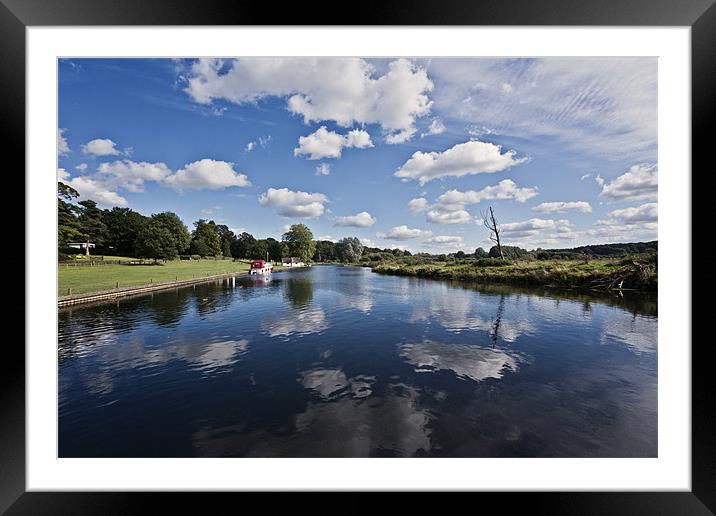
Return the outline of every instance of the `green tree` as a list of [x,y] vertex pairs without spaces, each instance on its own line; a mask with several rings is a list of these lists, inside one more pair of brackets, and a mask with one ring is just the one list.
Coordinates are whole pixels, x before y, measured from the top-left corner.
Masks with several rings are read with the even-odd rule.
[[68,243],[82,239],[83,235],[80,231],[80,224],[77,218],[80,209],[70,201],[80,196],[76,190],[61,182],[58,182],[58,248],[66,248]]
[[[139,233],[135,245],[138,256],[153,258],[172,259],[187,251],[191,241],[191,237],[187,228],[176,214],[171,212],[161,212],[163,213],[153,214]],[[147,241],[154,235],[162,240],[157,244],[153,244]],[[158,226],[164,228],[169,237],[157,230]],[[143,231],[150,223],[152,226],[149,231]]]
[[102,220],[107,228],[107,234],[105,240],[105,245],[111,248],[116,254],[133,256],[136,254],[135,243],[140,231],[146,223],[148,219],[139,213],[128,208],[115,207],[110,210],[104,210],[102,213]]
[[146,224],[142,227],[137,236],[135,247],[136,251],[139,256],[148,258],[170,260],[176,258],[178,254],[176,236],[158,215],[153,215]]
[[482,247],[479,247],[475,249],[474,256],[479,259],[480,258],[485,258],[489,256],[488,252],[483,249]]
[[223,256],[228,257],[232,256],[231,247],[236,238],[235,234],[227,226],[222,224],[218,226],[212,219],[208,224],[212,227],[219,237],[220,241],[221,253]]
[[316,242],[316,248],[314,253],[313,260],[318,262],[331,261],[336,259],[335,249],[336,243],[326,240],[320,240]]
[[250,234],[246,232],[242,232],[233,242],[231,249],[231,255],[235,258],[250,259],[253,249],[256,244],[256,239]]
[[283,247],[280,241],[270,237],[266,239],[269,257],[270,260],[278,262],[282,261],[283,255]]
[[98,246],[103,245],[107,230],[106,226],[102,220],[102,211],[97,206],[96,202],[91,200],[86,200],[78,203],[80,206],[79,222],[80,226],[79,230],[84,237],[84,240],[87,244],[85,249],[86,255],[90,254],[89,242],[93,243]]
[[316,244],[313,240],[313,235],[310,229],[305,224],[293,224],[287,232],[283,234],[283,241],[288,245],[288,256],[299,258],[302,262],[308,262],[314,254]]
[[221,256],[221,241],[214,227],[202,218],[194,222],[195,228],[192,235],[192,239],[190,247],[191,254],[197,254],[203,257],[208,256]]
[[345,262],[357,262],[360,258],[364,247],[358,238],[354,237],[346,237],[335,244],[335,253],[338,259]]
[[262,239],[257,241],[252,250],[251,259],[266,259],[268,255],[268,243],[266,239]]

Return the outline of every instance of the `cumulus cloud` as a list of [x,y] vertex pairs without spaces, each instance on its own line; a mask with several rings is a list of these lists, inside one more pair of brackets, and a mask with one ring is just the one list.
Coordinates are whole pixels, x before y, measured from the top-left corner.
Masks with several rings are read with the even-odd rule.
[[64,135],[64,133],[67,130],[63,128],[59,128],[57,135],[57,150],[58,156],[62,156],[66,155],[70,153],[70,148],[67,140]]
[[650,223],[656,223],[658,219],[658,203],[647,203],[636,207],[632,207],[614,210],[609,213],[609,218],[605,220],[601,220],[597,223],[606,224],[627,224]]
[[460,191],[453,189],[439,196],[434,204],[429,205],[426,199],[422,198],[410,200],[409,207],[414,214],[425,211],[427,222],[435,224],[464,224],[474,222],[471,214],[465,209],[467,205],[477,204],[485,200],[515,200],[521,203],[537,195],[537,189],[530,187],[518,187],[511,179],[505,179],[497,184],[486,187],[479,191]]
[[570,221],[563,219],[557,220],[549,219],[533,218],[525,221],[502,224],[501,227],[505,239],[511,238],[517,240],[535,237],[544,232],[552,234],[561,233],[568,233],[572,231]]
[[315,173],[315,175],[319,176],[324,175],[329,175],[330,173],[330,164],[324,163],[319,164],[321,165],[316,166]]
[[134,193],[144,192],[145,182],[163,183],[171,174],[171,170],[163,163],[136,162],[129,160],[116,160],[118,161],[101,163],[95,172],[89,175],[82,175],[71,179],[67,173],[64,182],[77,190],[83,198],[95,200],[99,204],[103,206],[127,206],[127,200],[118,193],[118,189]]
[[310,193],[299,191],[292,191],[286,188],[276,189],[270,187],[267,191],[259,196],[259,204],[263,207],[270,207],[275,209],[278,214],[284,217],[291,217],[312,219],[321,216],[325,210],[325,205],[328,201],[328,197],[321,193]]
[[107,185],[100,180],[92,177],[82,176],[71,178],[69,174],[66,170],[62,168],[58,170],[58,180],[61,181],[74,189],[79,193],[82,200],[86,200],[90,199],[96,201],[100,206],[105,207],[119,206],[124,207],[128,205],[127,200],[115,191],[109,190]]
[[454,189],[447,192],[438,197],[437,202],[443,205],[458,205],[477,204],[484,200],[515,200],[518,202],[524,202],[538,194],[537,188],[527,187],[519,188],[515,182],[509,179],[501,180],[497,185],[488,186],[479,191],[468,191],[462,192]]
[[417,180],[422,185],[436,178],[449,177],[461,177],[474,174],[500,172],[525,162],[528,158],[516,158],[516,152],[512,150],[503,152],[499,145],[474,140],[459,144],[443,152],[427,152],[418,151],[393,174],[404,180]]
[[197,103],[208,104],[215,99],[222,99],[238,104],[251,103],[267,97],[287,98],[287,109],[292,113],[302,116],[305,123],[330,120],[345,128],[354,124],[380,124],[389,144],[410,138],[416,131],[415,120],[430,113],[431,102],[428,96],[434,86],[426,71],[406,59],[398,59],[389,63],[384,75],[377,75],[374,67],[361,58],[244,58],[231,60],[204,58],[194,62],[188,74],[186,91]]
[[81,163],[75,167],[75,169],[81,172],[84,172],[88,167],[89,166],[85,163]]
[[451,248],[460,247],[464,245],[464,237],[460,236],[442,235],[437,235],[439,236],[434,236],[423,241],[423,243],[430,246]]
[[115,155],[119,155],[120,151],[116,147],[116,143],[109,139],[94,139],[82,146],[82,149],[85,154],[97,157]]
[[545,202],[533,207],[532,211],[544,213],[562,212],[572,210],[579,211],[585,213],[592,213],[592,206],[587,201],[571,201],[569,202]]
[[422,198],[414,198],[409,201],[408,206],[409,209],[412,214],[416,214],[425,211],[429,208],[429,204],[426,198],[420,197]]
[[426,216],[426,221],[435,224],[463,224],[470,223],[472,220],[471,214],[464,209],[460,208],[455,209],[453,207],[436,204],[427,211]]
[[446,131],[446,128],[442,121],[438,119],[433,119],[430,124],[427,128],[426,131],[421,134],[421,139],[427,136],[440,134]]
[[423,230],[415,228],[409,228],[405,225],[392,227],[387,234],[378,234],[378,238],[383,238],[391,240],[401,241],[419,238],[425,238],[431,236],[432,232],[428,230]]
[[[151,182],[179,190],[188,189],[218,189],[230,186],[250,186],[245,175],[236,173],[233,169],[233,164],[209,159],[205,159],[188,164],[174,174],[164,162],[137,162],[127,159],[101,163],[93,173],[72,178],[66,170],[62,169],[62,180],[77,190],[83,198],[93,199],[103,206],[126,206],[128,201],[117,192],[121,190],[133,193],[144,192],[146,183]],[[75,167],[83,173],[87,167],[85,163]]]
[[364,246],[369,247],[375,248],[376,246],[376,244],[371,240],[367,238],[360,238],[360,241]]
[[338,226],[359,227],[371,227],[375,224],[376,220],[370,213],[364,211],[355,215],[349,216],[345,216],[337,217],[334,225]]
[[165,184],[179,191],[186,189],[206,189],[215,190],[233,186],[242,187],[246,187],[251,185],[246,175],[235,171],[232,163],[210,159],[203,159],[186,165],[175,173],[165,179]]
[[294,149],[294,156],[308,156],[308,159],[313,160],[328,158],[340,158],[342,153],[343,148],[364,148],[373,146],[369,133],[363,130],[356,129],[351,131],[346,135],[342,135],[333,131],[328,131],[325,126],[321,126],[318,130],[307,136],[303,136],[299,138],[299,146]]
[[658,166],[655,164],[651,165],[647,164],[638,164],[631,167],[626,173],[607,183],[603,182],[601,196],[614,201],[626,200],[653,199],[657,198],[658,184]]

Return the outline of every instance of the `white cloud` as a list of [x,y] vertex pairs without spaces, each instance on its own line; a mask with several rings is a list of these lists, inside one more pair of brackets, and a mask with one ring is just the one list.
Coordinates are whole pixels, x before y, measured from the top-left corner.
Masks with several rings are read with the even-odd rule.
[[405,225],[402,225],[391,228],[387,234],[381,234],[376,235],[381,238],[400,241],[418,238],[425,238],[431,236],[432,232],[428,230],[425,230],[409,228]]
[[563,233],[567,233],[571,231],[571,225],[569,221],[564,219],[557,220],[549,219],[533,218],[525,221],[502,224],[501,227],[505,239],[512,239],[516,240],[532,238],[539,235],[543,232],[547,232],[550,234]]
[[452,248],[456,247],[460,247],[464,245],[464,237],[460,236],[439,235],[426,239],[423,243],[430,246],[439,247],[448,247]]
[[477,204],[484,200],[515,200],[518,202],[524,202],[538,194],[537,188],[529,187],[519,188],[515,182],[509,179],[505,179],[494,185],[488,186],[479,191],[467,191],[463,192],[456,190],[451,190],[438,197],[437,202],[442,205],[456,205]]
[[321,165],[316,166],[315,171],[315,175],[319,176],[324,175],[329,175],[330,173],[330,164],[324,163],[319,164]]
[[65,128],[59,128],[57,135],[57,148],[58,156],[63,156],[69,154],[71,151],[67,140],[64,136]]
[[523,202],[537,195],[537,189],[529,187],[520,188],[511,179],[505,179],[496,185],[488,186],[479,191],[468,191],[462,192],[454,189],[440,195],[433,205],[429,205],[425,199],[414,199],[409,205],[414,213],[421,211],[426,211],[426,221],[434,224],[465,224],[474,222],[471,214],[465,209],[466,205],[477,204],[484,200],[494,199],[499,200],[508,200],[513,199],[519,202]]
[[271,140],[271,135],[268,135],[264,137],[259,137],[257,141],[252,141],[248,142],[244,149],[246,153],[248,153],[255,149],[258,144],[263,148],[266,148]]
[[127,206],[127,200],[116,192],[109,190],[105,184],[95,178],[91,177],[83,176],[72,178],[66,170],[62,168],[58,170],[58,179],[74,189],[80,194],[80,200],[94,200],[99,206],[104,207],[120,206],[122,207]]
[[436,118],[432,120],[425,132],[421,134],[421,139],[427,136],[440,134],[446,131],[446,128],[442,121]]
[[328,202],[328,198],[323,193],[310,193],[299,191],[292,191],[286,188],[276,189],[270,187],[267,191],[259,196],[259,204],[264,207],[271,207],[275,209],[278,214],[284,217],[293,217],[313,219],[321,216],[325,210],[324,204]]
[[429,208],[429,204],[427,200],[421,197],[422,198],[414,198],[409,201],[408,206],[412,214],[416,214],[425,211]]
[[316,238],[317,241],[328,241],[335,242],[337,241],[333,236],[329,235],[323,235]]
[[463,224],[470,223],[472,219],[471,215],[465,209],[454,209],[448,206],[443,206],[438,204],[433,206],[426,214],[426,221],[435,224]]
[[592,213],[592,206],[587,201],[571,201],[569,202],[544,202],[532,208],[532,211],[543,213],[564,212],[564,211],[573,210],[579,211],[585,213]]
[[592,175],[592,173],[586,173],[580,177],[580,180],[584,180],[590,178]]
[[603,183],[602,188],[601,196],[613,201],[626,200],[653,199],[657,198],[658,184],[658,165],[638,164],[640,165],[633,165],[627,172],[608,183]]
[[366,131],[355,129],[344,135],[339,134],[333,131],[328,131],[325,126],[321,126],[318,130],[307,136],[303,136],[299,138],[299,147],[294,149],[294,156],[308,156],[308,159],[313,160],[328,158],[340,158],[342,153],[343,148],[364,148],[373,146],[369,135]]
[[93,156],[104,156],[119,155],[120,151],[116,147],[116,143],[109,139],[95,139],[82,146],[82,149],[85,154]]
[[92,177],[99,183],[103,184],[106,188],[111,189],[121,188],[130,192],[143,192],[145,181],[162,182],[170,176],[171,172],[167,165],[161,162],[154,163],[142,162],[136,162],[129,160],[117,160],[119,161],[101,163]]
[[443,152],[433,152],[427,153],[420,151],[415,152],[410,159],[397,170],[394,175],[405,180],[418,180],[422,185],[436,178],[449,177],[461,177],[474,174],[500,172],[526,161],[526,158],[515,158],[516,152],[512,150],[503,153],[500,145],[478,141],[470,141],[458,144]]
[[658,203],[647,203],[636,207],[632,207],[610,211],[608,220],[602,220],[597,223],[603,224],[627,224],[650,223],[656,223],[658,219]]
[[339,226],[362,227],[371,227],[375,224],[376,220],[370,213],[364,211],[352,216],[347,216],[337,217],[334,225]]
[[367,238],[360,238],[360,241],[364,246],[373,248],[377,247],[375,243],[371,240]]
[[88,167],[89,166],[85,163],[81,163],[75,167],[75,169],[81,172],[84,172]]
[[482,136],[498,134],[496,130],[483,125],[481,126],[473,124],[467,126],[466,130],[471,137],[471,139],[478,139],[484,137]]
[[147,181],[161,183],[171,174],[171,170],[163,163],[132,162],[131,159],[111,162],[101,163],[95,172],[89,175],[80,176],[70,179],[69,174],[65,172],[65,182],[79,192],[82,198],[95,200],[99,204],[103,206],[127,206],[127,200],[116,191],[121,190],[136,193],[144,192],[144,186]]
[[246,187],[251,185],[245,174],[237,173],[233,168],[233,163],[208,159],[204,159],[187,164],[174,174],[166,178],[164,182],[169,186],[179,191],[186,189],[204,189],[215,190],[233,186],[242,187]]
[[238,104],[249,103],[271,96],[287,98],[287,110],[303,117],[305,122],[332,120],[344,128],[354,124],[379,124],[390,141],[398,134],[415,134],[415,119],[429,114],[431,105],[428,94],[434,87],[425,70],[402,58],[389,62],[386,73],[377,77],[374,67],[361,58],[245,58],[229,60],[204,58],[194,62],[189,73],[187,92],[196,102],[207,104],[216,99],[224,99]]

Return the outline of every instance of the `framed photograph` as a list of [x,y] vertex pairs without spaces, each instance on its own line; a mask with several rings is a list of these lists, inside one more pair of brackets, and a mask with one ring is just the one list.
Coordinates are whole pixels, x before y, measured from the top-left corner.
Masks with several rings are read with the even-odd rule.
[[10,148],[25,148],[26,236],[26,343],[4,361],[1,509],[11,514],[47,513],[129,513],[142,510],[149,492],[354,491],[465,491],[500,502],[515,495],[537,513],[712,514],[716,505],[713,411],[706,397],[713,389],[706,352],[691,339],[691,176],[708,151],[706,135],[714,114],[716,8],[710,0],[674,5],[641,1],[605,2],[403,3],[371,6],[338,23],[226,2],[157,2],[119,6],[106,1],[1,1],[1,53],[8,70],[2,100]]

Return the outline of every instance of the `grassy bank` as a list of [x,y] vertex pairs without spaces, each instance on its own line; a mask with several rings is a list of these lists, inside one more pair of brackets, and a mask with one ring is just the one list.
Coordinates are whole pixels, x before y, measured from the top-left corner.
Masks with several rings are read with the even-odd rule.
[[465,262],[444,262],[432,261],[428,263],[391,262],[372,265],[372,270],[379,273],[485,283],[499,283],[517,285],[533,285],[572,289],[611,290],[619,288],[652,291],[657,291],[657,268],[656,255],[646,256],[639,255],[620,259],[596,259],[586,262],[582,260],[540,260],[516,261],[503,264],[488,261],[489,265],[480,265],[481,260]]
[[246,271],[249,267],[249,262],[236,262],[229,260],[210,260],[202,260],[170,261],[156,265],[104,265],[92,267],[59,267],[58,274],[58,296],[67,295],[70,288],[73,294],[89,293],[112,289],[119,287],[133,287],[147,284],[189,279],[224,273]]

